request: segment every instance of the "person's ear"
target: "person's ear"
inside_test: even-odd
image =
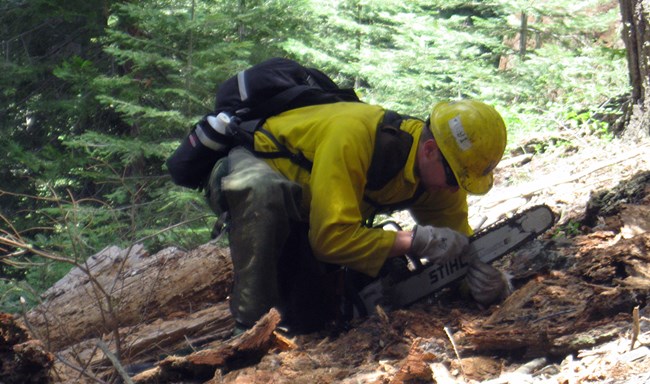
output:
[[[437,148],[437,143],[432,139],[428,139],[430,140],[426,140],[423,144],[423,151],[425,156],[428,160],[432,160],[436,156],[438,147]]]

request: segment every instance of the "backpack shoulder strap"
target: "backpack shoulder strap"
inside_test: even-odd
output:
[[[294,163],[310,172],[313,166],[312,162],[306,158],[302,152],[293,153],[284,145],[270,132],[262,127],[266,119],[259,119],[244,121],[234,121],[231,125],[231,129],[234,134],[234,140],[236,144],[245,147],[257,157],[265,159],[287,158]],[[260,132],[269,138],[278,150],[271,152],[263,152],[254,150],[254,138],[255,132]]]
[[[401,123],[405,118],[414,119],[409,116],[403,116],[393,111],[387,110],[382,121],[377,127],[376,140],[370,167],[368,169],[366,189],[372,191],[381,189],[403,169],[407,161],[414,139],[412,135],[400,129]],[[388,213],[407,208],[420,198],[425,189],[420,185],[412,197],[396,203],[388,205],[378,203],[364,194],[363,200],[373,207],[375,211],[364,223],[365,226],[372,227],[376,214],[384,212]]]
[[[407,132],[401,130],[400,127],[403,117],[394,111],[386,111],[382,122],[378,125],[371,163],[367,173],[366,190],[380,190],[403,169],[408,159],[414,137]],[[274,158],[285,157],[311,172],[312,164],[302,153],[292,153],[269,132],[262,128],[264,118],[250,121],[239,122],[237,130],[240,137],[239,142],[252,148],[254,132],[259,131],[269,137],[279,150],[275,152],[254,152],[258,157],[267,158]]]
[[[367,173],[367,180],[366,189],[371,190],[380,190],[402,170],[406,163],[413,143],[413,136],[399,128],[404,117],[393,111],[387,110],[382,121],[377,128],[375,144],[370,166]]]

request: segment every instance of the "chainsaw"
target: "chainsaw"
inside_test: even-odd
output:
[[[515,250],[545,232],[554,224],[555,215],[546,204],[532,207],[488,227],[473,235],[470,239],[468,248],[463,254],[444,263],[436,264],[410,258],[406,258],[405,268],[398,272],[389,273],[375,280],[361,289],[357,295],[356,316],[374,312],[377,305],[389,309],[402,308],[432,294],[462,277],[468,272],[469,262],[474,256],[486,263],[490,263]],[[390,291],[389,298],[385,296]]]

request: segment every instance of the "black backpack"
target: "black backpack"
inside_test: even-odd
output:
[[[305,106],[345,101],[360,102],[353,89],[340,89],[327,75],[316,69],[305,67],[292,60],[280,58],[273,58],[253,66],[224,81],[217,90],[215,111],[202,118],[179,146],[166,163],[175,184],[190,188],[201,188],[209,175],[217,160],[226,155],[234,145],[244,145],[252,148],[252,135],[255,129],[261,125],[264,119],[288,110]]]
[[[244,121],[266,118],[288,110],[311,105],[324,104],[344,101],[361,102],[353,89],[340,89],[334,81],[318,69],[308,68],[292,60],[281,58],[272,58],[243,71],[223,82],[217,91],[216,98],[215,113],[225,112]]]
[[[261,127],[264,120],[269,117],[289,110],[306,106],[339,102],[361,102],[353,89],[341,89],[326,75],[317,69],[305,67],[290,59],[273,58],[242,71],[222,83],[217,91],[215,111],[203,117],[166,162],[174,183],[189,188],[202,188],[216,162],[235,146],[243,145],[252,150],[254,131],[260,131],[269,136],[278,148],[278,152],[264,153],[255,152],[257,156],[266,158],[287,157],[304,168],[311,170],[311,163],[300,153],[292,153]],[[402,117],[394,112],[388,110],[378,130],[377,141],[368,175],[367,189],[379,189],[401,170],[406,161],[413,139],[409,134],[399,129]]]

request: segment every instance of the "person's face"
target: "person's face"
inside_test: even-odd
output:
[[[445,189],[454,192],[458,191],[459,187],[457,182],[438,147],[434,139],[430,139],[421,144],[420,149],[417,154],[417,161],[419,174],[421,182],[427,191],[432,192]]]

